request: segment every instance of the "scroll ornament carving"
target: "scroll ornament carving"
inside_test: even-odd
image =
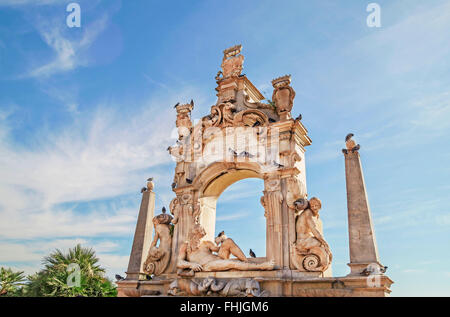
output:
[[[168,295],[179,296],[212,296],[235,297],[264,297],[269,295],[269,291],[262,291],[259,282],[250,278],[230,279],[230,280],[208,277],[201,279],[175,279],[169,286]]]
[[[202,126],[205,130],[210,127],[217,127],[244,126],[254,127],[255,126],[267,126],[269,121],[268,116],[263,112],[259,110],[255,109],[247,109],[236,113],[237,106],[230,102],[226,102],[218,105],[213,105],[211,108],[211,113],[208,115],[202,118]]]
[[[171,225],[172,216],[164,213],[153,218],[155,233],[147,258],[143,266],[143,271],[148,274],[151,275],[151,274],[158,275],[164,272],[170,262],[172,241],[171,230],[172,223]],[[159,241],[159,246],[157,247],[158,239]]]
[[[268,119],[267,115],[262,112],[258,110],[253,109],[249,109],[247,110],[243,110],[236,114],[233,121],[233,125],[236,126],[247,126],[251,127],[258,126],[266,126],[268,123]]]
[[[321,227],[319,217],[319,211],[321,207],[321,203],[318,198],[312,197],[308,204],[304,198],[295,203],[296,209],[299,213],[296,219],[296,241],[292,243],[290,248],[291,258],[294,265],[298,270],[303,271],[323,272],[330,266],[332,259],[332,254],[330,249],[321,232]]]

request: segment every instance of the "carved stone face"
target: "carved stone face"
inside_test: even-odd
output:
[[[258,282],[254,280],[247,280],[245,284],[245,289],[247,298],[248,297],[259,297],[260,293],[260,290]]]
[[[312,199],[311,201],[310,199],[309,205],[310,203],[310,208],[314,213],[315,214],[317,215],[321,207],[321,203],[317,200],[316,199]]]

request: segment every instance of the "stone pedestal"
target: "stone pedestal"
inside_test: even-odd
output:
[[[385,297],[390,295],[390,286],[393,282],[387,276],[379,275],[376,284],[371,277],[356,276],[336,277],[325,277],[321,275],[324,273],[312,272],[298,272],[290,270],[277,270],[266,272],[256,271],[236,272],[238,271],[216,272],[202,272],[196,273],[195,279],[197,282],[207,278],[213,278],[217,280],[244,279],[252,279],[258,283],[265,296],[276,297]],[[124,281],[118,282],[119,286],[118,297],[164,296],[168,296],[170,285],[177,278],[176,274],[164,274],[149,281]],[[185,277],[184,280],[190,280]]]

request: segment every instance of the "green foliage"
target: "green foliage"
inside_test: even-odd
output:
[[[0,296],[20,296],[22,292],[22,287],[25,283],[26,279],[23,272],[14,272],[10,269],[8,269],[1,267],[0,270]]]
[[[276,107],[277,109],[275,102],[271,101],[273,100],[266,99],[268,103],[272,106],[275,111],[276,111]]]
[[[95,252],[90,248],[84,248],[78,245],[65,254],[61,250],[57,250],[43,259],[44,269],[37,273],[28,277],[29,282],[26,287],[23,295],[28,296],[41,297],[45,296],[60,297],[75,297],[79,296],[94,297],[109,297],[117,295],[117,291],[113,283],[108,279],[104,277],[105,270],[98,265],[99,260],[96,256]],[[77,264],[79,268],[80,285],[70,286],[68,281],[73,280],[72,277],[77,274],[77,269],[69,270],[71,263]]]

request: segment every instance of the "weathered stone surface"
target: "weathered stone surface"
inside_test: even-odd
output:
[[[379,260],[378,252],[368,199],[362,169],[359,152],[358,153],[359,146],[350,138],[354,135],[349,134],[346,139],[346,144],[347,148],[344,152],[345,162],[348,214],[349,237],[350,259],[349,267],[350,265],[352,275],[359,274],[370,265],[374,265],[382,267]]]
[[[146,274],[143,270],[143,265],[150,248],[150,246],[152,239],[153,227],[151,222],[154,214],[155,198],[155,193],[150,189],[153,189],[153,182],[148,190],[142,193],[142,199],[135,231],[133,243],[128,266],[126,279],[131,280],[137,280]]]

